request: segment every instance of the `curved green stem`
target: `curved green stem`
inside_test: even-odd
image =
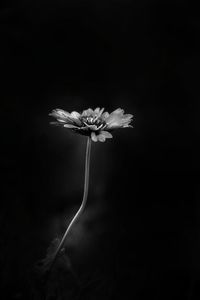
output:
[[[88,137],[87,142],[86,152],[85,161],[85,171],[84,190],[83,199],[81,205],[79,209],[71,221],[66,230],[59,244],[52,261],[51,266],[52,267],[56,259],[66,240],[66,238],[70,230],[75,223],[79,218],[83,211],[86,204],[88,195],[89,179],[90,158],[91,148],[91,139],[92,138]]]

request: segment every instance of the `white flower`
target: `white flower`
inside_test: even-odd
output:
[[[132,127],[130,124],[132,120],[133,116],[132,114],[124,114],[124,110],[120,108],[116,109],[116,110],[109,114],[108,112],[104,112],[104,108],[100,109],[99,107],[94,110],[90,109],[85,110],[81,113],[74,111],[70,113],[65,111],[61,109],[54,109],[49,115],[57,119],[57,122],[51,122],[51,124],[58,125],[72,130],[80,134],[90,136],[93,141],[96,142],[98,141],[103,142],[108,138],[112,138],[112,134],[109,132],[115,129],[120,128]]]

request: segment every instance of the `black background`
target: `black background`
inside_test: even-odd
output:
[[[198,117],[199,111],[200,23],[199,12],[191,1],[132,1],[128,0],[60,1],[26,0],[21,1],[4,1],[0,12],[1,96],[1,184],[0,241],[1,289],[4,299],[32,299],[32,270],[36,262],[45,256],[46,250],[53,239],[61,236],[81,201],[83,188],[85,137],[76,135],[64,129],[50,126],[51,118],[47,115],[53,108],[61,108],[68,111],[81,111],[90,107],[103,107],[110,112],[119,107],[134,115],[134,129],[122,129],[114,132],[114,138],[103,143],[92,144],[90,190],[87,207],[83,216],[70,235],[67,244],[70,259],[77,275],[83,281],[95,277],[97,283],[90,287],[84,299],[166,299],[200,299],[200,246],[199,221],[200,213],[199,198],[200,190],[198,173],[199,169],[198,141],[200,129]]]

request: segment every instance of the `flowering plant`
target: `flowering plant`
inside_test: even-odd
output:
[[[132,120],[133,116],[132,114],[124,114],[124,110],[120,108],[116,109],[112,113],[104,112],[104,108],[100,109],[98,106],[95,110],[89,108],[81,113],[74,111],[70,113],[61,109],[54,109],[49,115],[55,118],[57,120],[50,124],[61,126],[65,128],[69,129],[77,133],[87,136],[87,142],[85,162],[85,175],[84,188],[83,199],[81,205],[79,209],[68,226],[61,240],[51,255],[46,261],[48,265],[46,266],[50,270],[54,263],[59,252],[64,250],[63,247],[67,236],[74,223],[77,221],[84,209],[87,200],[89,183],[89,173],[90,161],[91,145],[91,141],[96,142],[98,141],[103,142],[108,138],[112,138],[112,134],[110,132],[114,130],[114,129],[132,127],[130,124]]]

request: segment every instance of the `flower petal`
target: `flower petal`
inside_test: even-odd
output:
[[[124,116],[122,117],[127,118],[133,118],[133,115],[131,114],[124,114]]]
[[[119,108],[110,114],[108,118],[107,117],[105,121],[107,125],[105,128],[108,129],[120,128],[129,127],[129,124],[132,120],[133,115],[129,114],[124,114],[124,112],[123,110]]]
[[[57,121],[62,123],[66,123],[66,120],[61,119],[57,119]]]
[[[81,125],[81,122],[78,117],[78,113],[76,112],[72,112],[72,114],[69,113],[61,109],[56,109],[52,111],[53,112],[49,114],[49,115],[55,118],[60,122],[64,122],[72,124]]]
[[[50,126],[51,125],[61,126],[64,125],[59,122],[50,122]]]
[[[97,140],[101,142],[105,142],[106,138],[103,134],[100,133],[97,137]]]
[[[104,110],[104,108],[102,108],[99,113],[98,117],[100,117],[102,114]]]
[[[104,134],[102,135],[106,138],[113,138],[112,134],[110,132],[106,131],[101,131],[100,135],[101,134]]]
[[[98,107],[93,111],[97,114],[100,112],[100,108]]]
[[[67,119],[70,115],[70,113],[61,109],[54,109],[49,115],[53,117],[58,118]]]
[[[124,114],[124,110],[120,108],[119,108],[115,110],[110,114],[118,114],[123,115]]]
[[[94,111],[90,108],[88,109],[83,111],[81,115],[82,116],[86,117],[89,116],[93,115],[94,113]]]
[[[74,128],[78,129],[81,127],[77,126],[76,126],[72,124],[64,124],[64,126],[63,127],[71,129],[75,129]]]
[[[109,113],[108,112],[104,112],[102,115],[102,119],[105,120],[109,117]]]
[[[91,137],[92,141],[97,142],[98,140],[96,135],[93,131],[91,134]]]
[[[106,124],[107,124],[106,128],[112,129],[110,128],[116,128],[121,127],[122,118],[117,115],[113,114],[112,116],[112,113],[109,117],[109,118],[106,119]]]
[[[129,127],[133,128],[133,126],[128,124],[123,125],[123,128],[128,128]]]
[[[104,110],[104,109],[103,107],[100,111],[100,108],[96,108],[94,112],[94,116],[93,121],[94,122],[99,119],[100,119],[101,116]]]
[[[80,115],[81,114],[75,111],[74,110],[71,114],[71,117],[75,119],[79,119]]]

